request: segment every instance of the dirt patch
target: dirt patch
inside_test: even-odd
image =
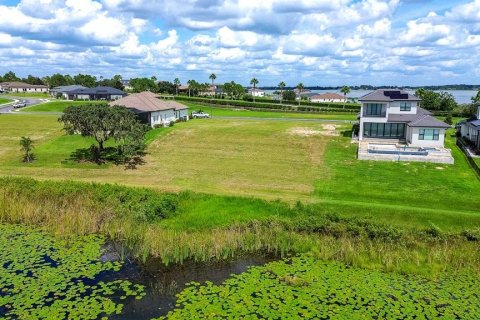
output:
[[[339,136],[340,134],[337,130],[337,126],[330,124],[326,124],[322,125],[322,130],[317,130],[310,128],[306,128],[298,127],[292,128],[288,131],[290,135],[306,136],[304,137],[311,136],[319,135],[328,136]]]
[[[435,169],[439,170],[443,170],[446,168],[442,167],[435,167]]]

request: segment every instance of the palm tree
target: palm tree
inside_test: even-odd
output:
[[[178,95],[178,88],[180,84],[180,82],[179,78],[175,78],[174,80],[174,84],[176,89],[176,95]]]
[[[349,92],[350,94],[351,89],[347,86],[343,86],[340,91],[344,94],[345,98],[345,100],[346,102],[346,96]],[[345,108],[345,101],[344,103],[343,108]]]
[[[250,82],[251,85],[253,85],[253,102],[255,103],[256,86],[259,82],[256,78],[252,78]]]
[[[211,79],[212,84],[211,89],[212,87],[212,93],[214,90],[214,82],[217,77],[216,76],[213,72],[209,77],[210,81]]]
[[[303,84],[303,83],[300,82],[297,86],[296,88],[298,89],[299,97],[299,104],[298,102],[299,106],[302,98],[301,94],[305,88]]]
[[[280,104],[282,104],[283,94],[284,89],[286,86],[285,82],[281,81],[283,82],[280,82],[278,85],[279,90],[280,88]]]
[[[191,95],[191,90],[193,86],[194,80],[189,80],[187,81],[188,87],[188,92],[190,98]]]
[[[30,137],[28,137],[22,136],[20,142],[21,149],[24,153],[23,161],[29,163],[34,159],[34,155],[33,155],[32,151],[34,147],[33,142]]]

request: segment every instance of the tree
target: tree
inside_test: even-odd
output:
[[[350,91],[350,87],[346,86],[343,86],[340,91],[344,94],[344,95],[346,99],[347,94],[350,93],[351,89]],[[345,107],[345,101],[343,107],[344,109]]]
[[[130,86],[132,87],[132,91],[138,93],[138,92],[149,91],[154,92],[158,91],[158,85],[152,79],[148,78],[132,78],[134,79],[130,79]]]
[[[283,99],[287,101],[295,101],[296,97],[296,95],[295,91],[291,90],[288,90],[283,92]]]
[[[32,75],[28,75],[28,77],[22,80],[26,83],[33,85],[44,85],[44,82],[38,77],[36,77]]]
[[[72,80],[71,77],[67,77],[61,74],[57,73],[50,76],[50,78],[48,80],[48,85],[52,88],[60,86],[64,86],[74,84],[74,82],[69,82]]]
[[[189,80],[187,81],[188,89],[188,93],[189,97],[191,96],[191,92],[193,84],[195,80]]]
[[[175,78],[173,84],[174,82],[176,95],[178,95],[178,89],[180,85],[180,81],[179,78]]]
[[[11,82],[20,81],[20,77],[19,79],[14,72],[10,71],[6,73],[5,73],[3,77],[3,81],[6,82]]]
[[[256,78],[252,78],[250,82],[251,85],[253,85],[253,102],[255,103],[256,90],[256,86],[259,82]]]
[[[96,86],[97,82],[97,80],[95,76],[93,76],[85,74],[78,74],[73,77],[74,82],[76,85],[80,85],[85,87],[89,87],[91,88]],[[100,81],[103,82],[103,78],[102,76]]]
[[[300,82],[296,87],[298,91],[299,98],[298,99],[298,105],[300,105],[301,100],[302,96],[301,95],[303,91],[305,88],[302,82]]]
[[[143,138],[147,127],[139,122],[134,114],[129,109],[119,106],[110,107],[106,105],[98,104],[89,104],[87,105],[77,106],[73,105],[66,108],[63,115],[59,118],[59,122],[63,123],[64,129],[67,133],[72,135],[78,133],[85,137],[91,137],[95,139],[98,145],[92,145],[92,160],[99,162],[101,158],[105,142],[112,138],[119,144],[118,148],[119,152],[123,150],[141,150],[143,143]],[[132,154],[127,155],[132,157]]]
[[[24,154],[23,158],[23,162],[29,163],[34,160],[34,154],[32,153],[33,147],[34,149],[33,140],[29,137],[22,136],[20,142],[21,150],[22,150]]]
[[[174,94],[175,92],[175,85],[172,83],[168,81],[161,81],[157,83],[157,92],[163,93]]]
[[[280,82],[278,85],[279,90],[280,88],[280,104],[282,104],[283,94],[284,90],[286,86],[285,82],[281,81],[283,82]]]
[[[115,75],[110,79],[104,79],[98,82],[97,84],[100,86],[107,86],[115,88],[120,90],[124,90],[125,88],[122,82],[122,76],[120,75]]]
[[[446,111],[450,112],[453,110],[458,106],[452,94],[451,94],[447,92],[441,92],[440,95],[440,110],[442,111]]]
[[[214,82],[217,77],[216,77],[215,73],[212,73],[209,77],[210,81],[211,79],[212,87],[212,91],[216,90],[214,88]]]

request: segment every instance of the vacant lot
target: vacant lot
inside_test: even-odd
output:
[[[453,137],[448,137],[447,146],[452,148],[456,165],[356,161],[356,144],[350,143],[350,128],[348,124],[295,121],[230,120],[220,119],[194,120],[155,132],[151,134],[146,163],[134,170],[127,170],[122,166],[109,165],[77,164],[68,159],[76,149],[88,147],[93,141],[76,136],[64,137],[56,116],[37,115],[2,115],[0,119],[0,175],[11,175],[28,176],[43,179],[74,179],[84,181],[109,182],[140,186],[146,186],[166,191],[190,190],[212,194],[250,196],[267,199],[281,199],[292,203],[298,200],[319,203],[322,211],[375,217],[384,222],[396,222],[400,224],[429,226],[433,224],[438,227],[467,226],[473,221],[478,221],[480,204],[480,184],[460,152],[453,144]],[[31,136],[35,141],[38,160],[30,165],[20,164],[21,153],[17,142],[22,135]],[[210,221],[212,204],[206,203],[204,210],[195,210],[196,214],[183,216],[182,225],[196,224],[200,221]],[[232,219],[239,215],[240,211],[232,215]]]
[[[0,97],[0,105],[5,104],[12,101],[13,100],[4,97]]]

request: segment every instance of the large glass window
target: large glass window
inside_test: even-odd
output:
[[[405,138],[405,124],[389,123],[372,123],[366,122],[368,123],[364,123],[364,131],[363,136],[367,138],[375,138],[400,139]]]
[[[438,129],[420,129],[419,132],[419,140],[439,140],[439,136],[440,130]]]
[[[411,111],[411,102],[400,102],[400,111]]]
[[[382,116],[383,104],[380,104],[370,103],[365,105],[364,115],[367,116]]]

